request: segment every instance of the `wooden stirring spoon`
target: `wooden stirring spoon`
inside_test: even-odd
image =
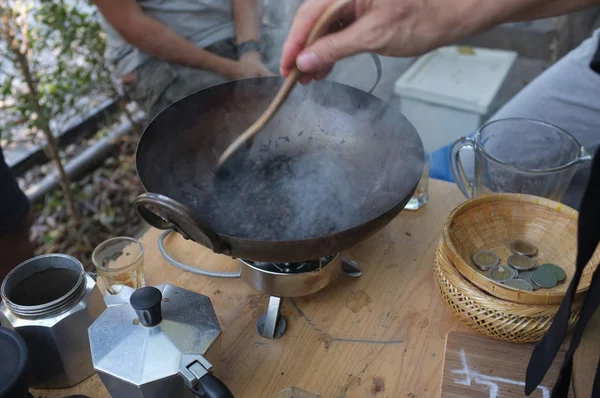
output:
[[[224,166],[241,147],[246,145],[271,119],[284,102],[296,84],[301,73],[301,71],[295,66],[270,104],[264,112],[249,128],[236,138],[222,154],[218,160],[217,165],[217,174]],[[325,33],[330,26],[336,21],[343,8],[350,4],[353,0],[339,0],[330,6],[321,16],[315,24],[310,33],[303,47],[307,47],[312,44]],[[228,164],[225,168],[230,168]]]

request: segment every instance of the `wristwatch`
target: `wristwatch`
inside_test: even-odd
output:
[[[260,52],[261,50],[261,46],[259,42],[257,41],[251,40],[236,45],[238,58],[242,56],[244,54],[250,52]]]

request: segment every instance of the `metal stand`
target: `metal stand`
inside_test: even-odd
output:
[[[287,325],[287,321],[280,313],[283,298],[274,296],[270,296],[267,312],[260,316],[257,323],[257,330],[260,336],[270,339],[275,339],[281,337],[285,332]],[[356,278],[362,276],[362,271],[357,263],[347,258],[341,258],[341,269],[343,273],[351,277]]]
[[[287,322],[284,317],[280,315],[280,311],[282,303],[282,298],[273,296],[271,296],[269,300],[268,311],[260,316],[257,325],[257,332],[263,337],[271,339],[275,339],[281,337],[286,330]]]
[[[342,257],[341,262],[341,267],[343,272],[347,275],[354,278],[358,278],[358,277],[362,276],[362,271],[359,265],[354,261],[344,257]]]

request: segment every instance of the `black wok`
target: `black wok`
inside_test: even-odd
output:
[[[148,125],[139,142],[136,157],[138,175],[147,192],[136,199],[135,204],[141,216],[153,226],[163,229],[170,228],[216,252],[255,261],[291,262],[318,258],[348,249],[381,229],[401,211],[412,195],[423,172],[424,153],[421,141],[414,128],[401,113],[371,94],[339,83],[323,81],[296,88],[278,113],[256,137],[241,168],[223,180],[214,176],[215,161],[231,141],[260,115],[283,82],[281,77],[264,77],[225,83],[188,96],[163,111]]]

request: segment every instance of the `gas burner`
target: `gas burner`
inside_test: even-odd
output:
[[[300,262],[257,262],[245,260],[241,262],[249,264],[268,272],[281,273],[287,274],[311,272],[319,269],[330,263],[336,256],[334,255],[328,257],[324,257],[319,260],[312,260]]]
[[[339,254],[315,260],[291,263],[275,263],[240,260],[241,266],[241,276],[244,281],[257,290],[270,296],[267,312],[260,316],[257,325],[257,331],[261,336],[272,339],[280,337],[285,331],[287,322],[280,312],[283,297],[298,297],[308,295],[323,289],[341,273],[354,277],[360,277],[362,272],[357,264],[350,260],[344,258]]]
[[[185,271],[205,276],[223,278],[242,278],[245,282],[258,291],[270,296],[267,312],[259,318],[257,326],[258,333],[263,337],[272,339],[280,337],[285,331],[287,323],[284,317],[279,314],[283,298],[309,295],[322,289],[341,274],[356,278],[362,275],[360,267],[353,261],[345,258],[340,254],[323,257],[321,259],[298,262],[279,262],[275,263],[240,260],[240,272],[217,272],[201,269],[184,264],[171,257],[165,249],[164,240],[171,231],[167,230],[161,235],[158,242],[159,252],[170,264]]]

